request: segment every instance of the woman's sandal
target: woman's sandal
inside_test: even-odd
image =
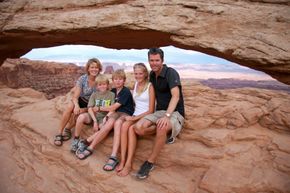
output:
[[[54,140],[54,144],[57,146],[62,146],[63,142],[63,137],[60,133],[59,135],[56,135]]]
[[[91,149],[87,146],[84,150],[84,151],[81,152],[79,151],[76,152],[76,155],[78,159],[83,160],[87,158],[88,157],[93,154],[93,150]],[[79,156],[82,155],[82,157]]]
[[[71,139],[72,135],[71,129],[66,128],[65,127],[64,132],[62,136],[62,140],[64,141],[68,141],[67,140]]]
[[[107,163],[103,166],[103,170],[108,171],[113,171],[116,167],[118,165],[119,161],[117,158],[118,157],[112,156],[111,155],[107,161]],[[106,169],[106,166],[110,166],[111,168],[110,169]],[[114,161],[111,163],[109,163],[110,160]]]

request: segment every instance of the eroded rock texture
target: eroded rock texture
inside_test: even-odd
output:
[[[45,99],[43,94],[29,88],[13,89],[0,85],[0,142],[0,189],[7,193],[21,192],[25,193],[38,192],[102,192],[115,193],[124,192],[153,193],[157,192],[166,193],[253,193],[260,192],[267,193],[278,192],[289,193],[290,187],[290,111],[289,106],[290,94],[283,92],[255,89],[216,90],[203,86],[196,82],[183,82],[186,111],[186,122],[183,130],[174,144],[166,145],[160,155],[155,168],[148,179],[144,181],[139,181],[134,178],[134,174],[141,164],[149,155],[153,143],[154,137],[139,138],[131,175],[122,178],[117,176],[115,172],[105,172],[102,168],[111,151],[113,138],[112,134],[96,148],[93,155],[86,160],[80,161],[70,152],[70,142],[66,142],[62,147],[53,146],[53,140],[63,110],[66,104],[70,100],[71,94],[50,100]],[[93,131],[88,128],[82,137],[88,136]]]
[[[191,1],[183,1],[179,0],[169,1],[129,0],[84,0],[80,1],[62,0],[6,0],[0,2],[0,43],[1,61],[8,57],[18,57],[36,47],[45,47],[66,44],[89,44],[102,46],[110,48],[146,48],[154,46],[161,46],[172,45],[182,48],[195,50],[221,57],[255,69],[263,71],[282,82],[290,84],[290,32],[289,28],[290,24],[289,0],[223,0],[205,1],[201,0]]]
[[[83,67],[76,66],[75,64],[69,64],[65,65],[60,63],[40,61],[34,61],[26,59],[7,59],[4,63],[0,68],[0,81],[6,85],[12,88],[20,88],[29,87],[41,92],[44,92],[48,100],[57,96],[64,95],[70,91],[74,86],[77,79],[86,72]]]

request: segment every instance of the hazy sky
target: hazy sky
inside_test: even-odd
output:
[[[112,62],[121,64],[132,65],[138,62],[142,62],[148,65],[147,55],[148,49],[137,50],[135,49],[125,50],[109,49],[97,46],[79,45],[64,45],[55,47],[34,49],[21,57],[33,60],[40,60],[62,62],[71,62],[80,65],[84,64],[89,59],[94,57],[98,58],[102,62]],[[217,57],[212,56],[195,51],[179,49],[172,46],[162,47],[165,55],[163,62],[175,68],[185,75],[191,77],[192,73],[198,76],[196,72],[201,73],[201,77],[207,76],[211,77],[222,76],[217,78],[230,77],[234,77],[249,74],[255,78],[262,77],[267,79],[270,77],[262,73]],[[233,74],[228,76],[224,73]],[[214,74],[212,76],[208,73]]]
[[[25,57],[31,59],[40,60],[57,61],[80,62],[86,62],[90,58],[94,57],[98,58],[103,62],[131,63],[142,62],[147,63],[147,49],[138,50],[134,49],[126,50],[109,49],[101,47],[94,46],[78,45],[65,45],[55,47],[34,49],[22,57]],[[198,52],[176,48],[172,46],[164,47],[163,48],[165,55],[165,63],[176,64],[214,64],[225,64],[230,62],[225,60]]]

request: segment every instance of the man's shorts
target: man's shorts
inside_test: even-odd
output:
[[[181,130],[184,123],[184,118],[178,111],[174,111],[176,112],[173,112],[170,118],[170,120],[172,127],[171,137],[169,138],[175,139],[177,135],[178,135]],[[165,110],[159,110],[152,114],[146,115],[144,118],[154,123],[156,123],[158,119],[164,117],[166,112]]]

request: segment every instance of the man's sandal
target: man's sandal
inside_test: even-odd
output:
[[[111,155],[107,161],[107,163],[103,166],[103,170],[108,171],[113,171],[116,167],[118,165],[119,161],[117,158],[118,157],[112,156]],[[110,166],[112,168],[108,169],[106,168],[106,166]],[[109,163],[110,160],[114,161],[111,163]]]
[[[63,137],[60,133],[59,135],[56,135],[54,140],[54,144],[57,146],[62,146],[63,142]]]
[[[62,136],[62,140],[64,141],[68,141],[67,140],[71,139],[72,135],[71,129],[66,128],[65,127],[64,132]]]

